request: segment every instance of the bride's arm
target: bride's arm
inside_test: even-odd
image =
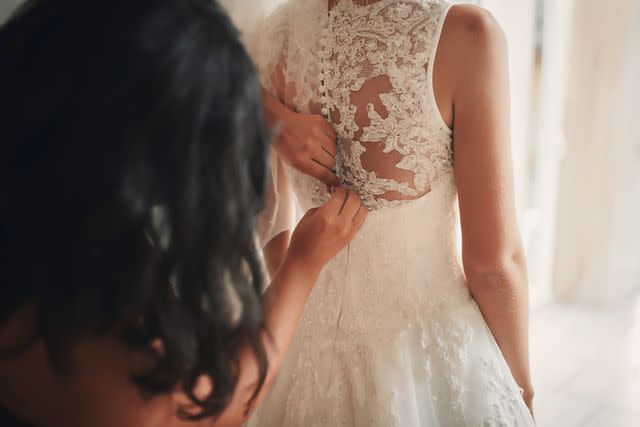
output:
[[[509,129],[509,95],[507,49],[504,35],[499,25],[489,13],[479,8],[466,6],[452,9],[445,25],[441,44],[443,55],[441,64],[454,74],[451,94],[454,114],[454,159],[456,182],[458,189],[463,242],[462,255],[468,286],[501,350],[517,383],[524,389],[525,400],[531,409],[533,394],[529,366],[528,343],[528,298],[526,266],[516,217]]]

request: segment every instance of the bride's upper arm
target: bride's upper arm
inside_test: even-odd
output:
[[[463,262],[468,273],[483,273],[502,268],[521,254],[522,248],[516,220],[510,139],[508,65],[506,40],[500,24],[485,10],[472,6],[455,6],[450,12],[445,29],[449,46],[455,46],[455,51],[450,49],[447,66],[453,75],[451,91],[454,115],[454,163],[456,184],[458,189],[463,245]]]

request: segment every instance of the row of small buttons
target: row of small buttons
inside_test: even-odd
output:
[[[327,107],[327,102],[328,100],[326,94],[325,78],[327,61],[329,56],[328,41],[329,30],[327,28],[323,28],[320,33],[319,43],[322,49],[321,54],[321,69],[319,75],[320,83],[319,88],[321,108],[321,113],[325,118],[330,119],[329,115],[329,111]]]

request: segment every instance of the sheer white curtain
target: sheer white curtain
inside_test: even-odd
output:
[[[638,82],[638,17],[634,17],[634,7],[640,12],[640,7],[632,0],[617,0],[615,6],[603,7],[602,1],[585,0],[575,4],[573,20],[573,38],[571,48],[566,118],[567,150],[561,166],[556,244],[555,287],[557,296],[563,300],[601,305],[614,302],[628,293],[639,284],[640,266],[640,228],[638,224],[640,200],[640,145],[636,111],[640,89]]]

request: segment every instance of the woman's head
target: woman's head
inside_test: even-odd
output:
[[[225,405],[235,384],[237,351],[242,344],[253,344],[264,374],[266,361],[259,339],[263,323],[258,294],[262,284],[253,232],[256,216],[262,205],[267,146],[259,100],[259,89],[254,69],[225,13],[211,0],[155,0],[92,2],[81,0],[38,0],[28,2],[0,31],[0,114],[3,118],[2,203],[0,207],[3,241],[3,299],[0,315],[5,318],[20,305],[33,304],[37,314],[37,336],[45,341],[54,367],[63,374],[70,346],[86,337],[114,333],[134,348],[146,348],[159,337],[164,347],[153,368],[131,378],[142,390],[154,395],[180,387],[189,392],[200,375],[210,375],[214,384],[213,393],[200,402],[201,415],[217,414]]]

